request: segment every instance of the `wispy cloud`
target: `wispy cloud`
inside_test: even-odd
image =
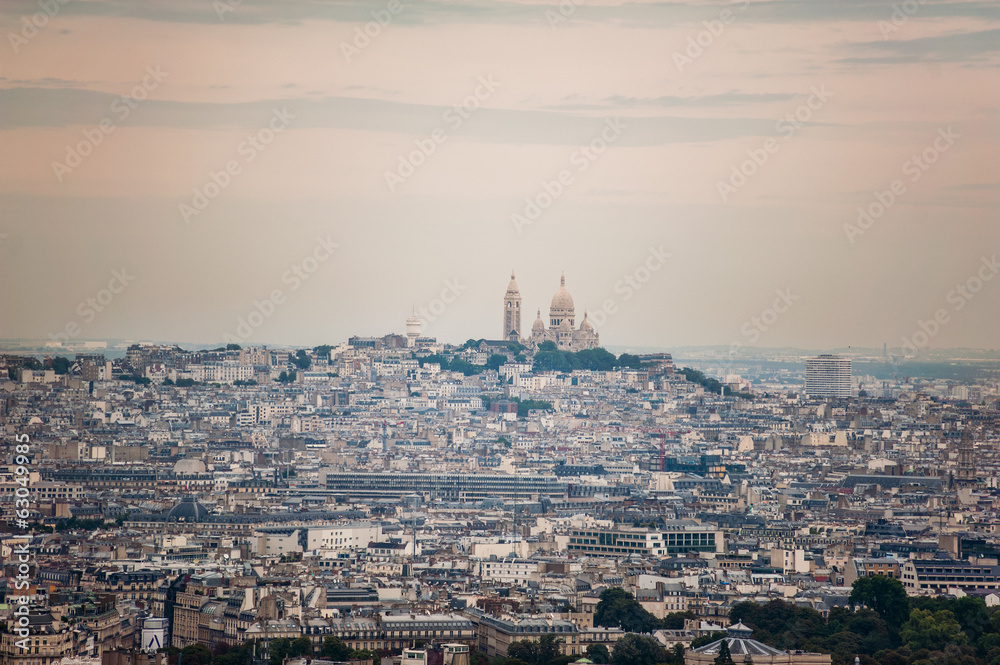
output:
[[[1000,52],[1000,29],[992,29],[977,31],[956,33],[908,39],[898,38],[854,44],[850,47],[873,53],[873,55],[846,58],[841,62],[875,64],[902,64],[916,62],[985,62],[993,59],[988,56]]]
[[[417,25],[440,23],[506,24],[515,23],[546,25],[545,9],[558,10],[559,1],[532,3],[489,0],[468,0],[461,2],[420,0],[404,3],[405,9],[393,18],[395,23]],[[686,22],[697,23],[733,3],[729,0],[716,0],[708,2],[698,1],[600,3],[590,2],[580,5],[570,25],[584,26],[612,22],[621,27],[650,28],[666,27]],[[381,4],[365,0],[283,0],[279,2],[260,2],[245,0],[222,18],[227,24],[293,24],[315,20],[355,23],[372,20],[371,10],[381,8]],[[817,2],[813,0],[753,0],[752,9],[741,16],[741,22],[877,21],[891,16],[893,2],[889,0],[838,0],[834,2]],[[135,19],[160,22],[220,24],[220,18],[211,0],[143,0],[79,0],[65,5],[61,15]],[[920,16],[998,19],[998,6],[993,2],[929,1],[921,3]],[[21,16],[38,12],[37,3],[30,0],[14,0],[0,5],[0,15],[16,20]]]
[[[156,100],[145,100],[141,112],[131,113],[122,125],[207,129],[229,129],[256,128],[269,117],[275,107],[286,106],[296,114],[296,128],[343,128],[359,130],[421,134],[441,124],[443,114],[450,107],[346,97],[326,97],[321,99],[301,98],[273,99],[242,103],[181,102]],[[604,116],[553,112],[504,109],[480,109],[475,121],[463,126],[460,136],[488,142],[574,145],[590,137]],[[41,89],[20,87],[0,90],[0,106],[4,107],[0,128],[51,127],[94,124],[107,115],[117,96],[102,92],[73,89]],[[630,119],[630,130],[622,141],[623,145],[650,145],[712,141],[774,133],[774,120],[745,117],[723,118],[696,118],[662,115]]]

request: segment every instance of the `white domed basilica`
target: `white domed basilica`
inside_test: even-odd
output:
[[[552,299],[549,312],[549,325],[546,329],[539,309],[529,337],[522,337],[521,316],[521,297],[513,272],[504,299],[504,316],[503,339],[522,343],[535,347],[546,341],[552,341],[560,350],[573,351],[596,348],[600,346],[599,335],[587,319],[586,312],[578,328],[575,327],[575,308],[573,299],[565,286],[565,275],[561,276],[559,289]]]

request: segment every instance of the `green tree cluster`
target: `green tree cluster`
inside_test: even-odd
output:
[[[547,401],[530,399],[524,400],[516,398],[517,406],[517,414],[518,418],[526,418],[530,410],[541,410],[548,411],[552,410],[552,403]]]
[[[53,369],[55,374],[60,375],[68,374],[73,362],[66,358],[61,356],[57,356],[46,362],[46,365]]]
[[[825,619],[818,612],[778,600],[763,604],[746,602],[735,605],[729,615],[732,622],[741,621],[754,630],[754,639],[784,650],[798,649],[831,654],[833,665],[851,665],[856,655],[866,665],[1000,665],[1000,612],[986,606],[982,599],[967,596],[960,599],[945,597],[908,598],[899,580],[881,576],[869,576],[855,580],[849,600],[851,608],[833,607]]]
[[[303,636],[295,639],[281,638],[271,640],[268,646],[270,665],[280,665],[286,657],[312,656],[313,650],[312,643],[309,637]],[[187,665],[185,658],[184,665]]]
[[[630,633],[623,636],[613,647],[611,658],[611,665],[656,665],[660,663],[667,663],[673,657],[654,638],[644,635]]]
[[[609,627],[619,627],[629,633],[650,633],[658,629],[683,629],[685,619],[694,619],[695,615],[690,612],[680,612],[668,614],[661,620],[643,608],[632,594],[620,588],[609,588],[602,592],[594,614],[594,625]]]
[[[481,373],[487,369],[487,365],[478,365],[471,363],[464,359],[442,354],[433,354],[418,359],[418,364],[422,367],[427,363],[436,363],[440,365],[442,370],[460,372],[465,375],[469,376]]]
[[[630,354],[623,354],[619,358],[602,348],[588,349],[576,352],[559,350],[555,343],[547,341],[539,345],[538,350],[535,354],[533,367],[535,371],[548,371],[569,372],[575,370],[610,371],[622,367],[641,367],[641,362],[638,357]]]
[[[307,370],[310,368],[312,360],[308,353],[304,350],[296,350],[296,354],[292,357],[290,357],[290,361],[301,370]]]
[[[347,660],[352,650],[342,641],[335,636],[330,635],[324,638],[320,652],[320,657],[324,659],[339,661],[343,661]]]
[[[545,634],[540,637],[538,641],[526,640],[514,641],[509,644],[507,650],[507,656],[531,665],[555,665],[553,661],[560,657],[560,645],[563,641],[553,634]]]
[[[714,378],[708,377],[703,373],[688,367],[684,367],[678,372],[689,382],[700,385],[710,393],[723,394],[724,385]],[[736,392],[726,392],[725,394],[752,400],[755,396],[751,393]]]

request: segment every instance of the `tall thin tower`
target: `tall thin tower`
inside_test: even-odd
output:
[[[411,348],[415,347],[417,338],[419,338],[421,329],[421,319],[419,318],[414,310],[413,314],[407,319],[406,324],[407,348]]]
[[[503,333],[501,339],[512,341],[519,342],[521,338],[521,298],[518,286],[516,282],[514,273],[512,270],[511,278],[504,299],[504,310]]]
[[[955,479],[958,487],[974,487],[977,483],[977,475],[975,465],[975,450],[972,435],[968,427],[963,431],[958,450],[959,455],[958,464],[958,472]]]

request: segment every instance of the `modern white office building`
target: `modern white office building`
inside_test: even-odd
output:
[[[847,398],[851,396],[852,388],[852,359],[833,355],[821,355],[806,360],[805,393],[812,397],[822,397]]]

